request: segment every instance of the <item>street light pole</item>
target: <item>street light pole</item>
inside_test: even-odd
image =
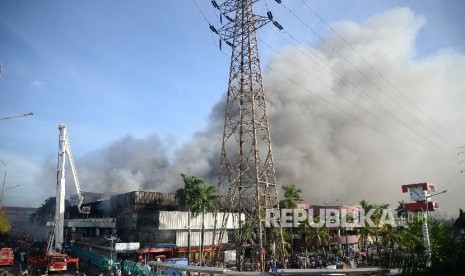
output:
[[[6,191],[11,189],[14,188],[21,186],[20,184],[17,185],[8,187],[4,189],[3,188],[0,196],[0,210],[3,206],[4,195],[6,192]]]
[[[1,195],[0,200],[0,208],[2,205],[2,201],[5,187],[6,181],[7,170],[7,166],[6,163],[0,160],[0,164],[1,163],[3,164],[5,168],[4,171],[4,175],[2,183]]]
[[[0,163],[4,164],[2,165],[5,166],[5,170],[3,174],[2,189],[2,198],[3,196],[3,190],[5,189],[6,177],[6,163],[0,160]]]
[[[113,243],[114,239],[113,235],[110,236],[111,244],[110,253],[109,268],[110,272],[112,271],[113,267]]]
[[[5,167],[4,175],[3,178],[2,185],[0,193],[0,210],[3,206],[3,204],[4,196],[7,190],[21,186],[20,184],[14,186],[6,187],[5,188],[6,181],[6,177],[7,173],[6,168],[7,167],[5,162],[0,160],[0,164],[1,162]]]
[[[429,215],[428,210],[428,204],[426,207],[426,212],[423,212],[423,220],[422,229],[424,242],[426,250],[427,260],[427,266],[431,265],[431,261],[432,253],[431,249],[430,236],[428,224],[428,219]],[[443,194],[449,191],[447,189],[437,193],[425,196],[426,202],[430,202],[432,197],[438,195]]]
[[[191,265],[191,207],[189,204],[188,213],[188,265]]]

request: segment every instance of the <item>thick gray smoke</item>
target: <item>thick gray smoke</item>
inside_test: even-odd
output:
[[[364,199],[371,201],[391,203],[395,209],[397,201],[409,198],[401,193],[400,185],[421,182],[437,183],[440,189],[465,190],[456,183],[443,183],[458,173],[457,162],[457,147],[459,143],[452,136],[464,138],[463,124],[456,124],[465,118],[465,110],[461,105],[465,100],[465,96],[460,90],[464,83],[462,76],[465,68],[464,56],[452,51],[444,51],[423,60],[414,60],[416,34],[426,22],[423,17],[414,15],[409,9],[395,9],[370,18],[363,27],[347,21],[337,25],[338,33],[342,34],[349,47],[336,35],[326,39],[332,45],[337,45],[335,51],[323,43],[316,49],[290,47],[282,51],[284,55],[277,55],[271,61],[265,78],[270,105],[273,144],[279,178],[283,184],[294,183],[300,186],[309,200],[322,202],[352,204]],[[459,209],[460,197],[450,193],[442,206]],[[429,117],[449,132],[438,137],[441,131]],[[321,60],[332,66],[323,71],[315,61],[328,68]],[[426,122],[421,125],[414,117]],[[447,140],[458,144],[451,146]],[[373,71],[371,64],[379,71]],[[340,73],[347,79],[341,79]]]
[[[420,60],[415,60],[415,37],[426,21],[423,17],[414,15],[409,9],[394,9],[370,18],[362,26],[348,21],[337,24],[336,29],[352,47],[347,46],[336,34],[325,38],[338,52],[322,42],[319,46],[311,48],[307,46],[287,47],[270,59],[268,67],[263,69],[274,155],[278,180],[282,184],[295,184],[302,188],[306,201],[333,204],[337,201],[346,204],[357,203],[362,199],[393,204],[408,197],[401,193],[400,185],[427,181],[436,183],[443,189],[453,189],[442,205],[454,213],[461,205],[459,195],[465,194],[463,186],[455,182],[463,178],[453,178],[458,173],[456,148],[460,143],[454,136],[464,141],[465,95],[462,90],[465,85],[465,56],[448,49]],[[212,184],[216,183],[218,170],[224,117],[223,111],[224,101],[213,107],[208,127],[194,134],[191,140],[179,148],[171,159],[164,150],[167,143],[155,134],[144,139],[135,139],[128,136],[99,151],[79,160],[81,181],[86,191],[117,193],[140,189],[170,192],[182,187],[180,173],[187,173],[205,178]],[[441,130],[427,118],[431,118],[447,131],[438,138],[430,128],[441,134]],[[377,106],[353,91],[366,94],[380,106]],[[420,117],[424,125],[411,117]],[[415,106],[397,92],[402,92]],[[372,69],[372,64],[382,75]],[[394,84],[394,88],[385,79]],[[451,146],[444,139],[449,139]]]

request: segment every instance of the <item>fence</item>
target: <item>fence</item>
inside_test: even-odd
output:
[[[81,262],[84,261],[90,262],[91,265],[101,270],[106,270],[110,268],[110,258],[99,253],[86,250],[76,247],[71,248],[71,252],[73,256],[79,257]],[[150,266],[146,265],[137,262],[127,261],[129,260],[124,261],[123,266],[121,266],[121,262],[113,258],[111,270],[123,269],[126,273],[130,271],[132,275],[139,274],[139,275],[154,276],[164,275],[162,271],[156,272],[151,270]]]

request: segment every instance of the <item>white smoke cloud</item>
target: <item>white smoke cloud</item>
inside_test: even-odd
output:
[[[441,130],[423,115],[422,111],[449,132],[442,136],[464,137],[464,128],[457,125],[465,116],[465,110],[461,105],[465,98],[459,87],[463,87],[464,81],[462,77],[465,67],[463,53],[443,52],[422,60],[413,59],[415,51],[415,38],[419,30],[426,22],[423,17],[413,14],[411,10],[404,8],[390,10],[369,19],[362,26],[348,21],[338,23],[336,29],[349,46],[336,35],[325,38],[337,51],[323,43],[315,49],[289,47],[272,59],[265,77],[268,98],[271,104],[270,117],[277,171],[283,184],[293,183],[302,187],[307,199],[315,201],[319,199],[334,204],[337,199],[350,204],[364,199],[395,204],[401,199],[409,200],[401,193],[400,186],[404,184],[423,182],[436,182],[441,190],[453,185],[442,185],[448,176],[456,174],[457,148],[449,145],[433,134]],[[334,69],[327,71],[319,69],[308,57],[312,57],[314,53],[321,57]],[[443,206],[455,210],[460,207],[460,198],[452,194],[448,194]],[[382,106],[378,109],[354,91],[365,93]],[[334,68],[358,87],[354,90],[335,73]],[[422,119],[426,125],[421,125],[411,115]],[[406,129],[394,116],[405,122]],[[342,93],[350,102],[335,93]],[[459,191],[463,193],[463,187],[456,187]],[[408,100],[397,92],[402,91]],[[372,69],[372,64],[381,75]],[[394,86],[387,83],[385,79],[389,80]],[[325,103],[320,96],[330,103]],[[390,113],[382,113],[388,109]],[[310,73],[319,79],[313,78]]]
[[[337,22],[335,29],[351,47],[347,46],[336,34],[325,38],[342,56],[323,43],[311,49],[307,46],[287,47],[271,58],[268,65],[272,70],[264,70],[265,91],[268,102],[270,127],[278,181],[282,184],[295,184],[303,189],[305,199],[314,203],[327,201],[334,204],[337,199],[347,204],[356,203],[363,199],[370,201],[396,204],[398,200],[407,199],[401,192],[400,185],[421,182],[435,182],[443,188],[453,189],[442,205],[453,213],[462,205],[458,195],[464,195],[464,188],[456,183],[442,183],[456,173],[457,152],[390,100],[389,94],[414,115],[431,124],[422,111],[448,131],[447,138],[452,134],[464,141],[465,95],[462,90],[465,85],[465,56],[452,50],[444,51],[422,59],[415,59],[415,39],[419,30],[426,22],[425,18],[414,14],[411,10],[405,8],[390,10],[374,16],[361,25],[350,22]],[[155,134],[143,139],[136,139],[128,136],[99,151],[79,160],[81,181],[84,190],[111,193],[142,189],[171,192],[183,186],[179,173],[187,173],[205,178],[213,185],[217,181],[224,117],[224,102],[220,102],[213,108],[208,126],[193,135],[191,140],[179,148],[171,159],[165,149],[169,143]],[[352,83],[357,86],[356,91],[363,91],[383,107],[377,108],[350,89]],[[323,69],[314,61],[322,59],[331,66],[327,71]],[[403,92],[421,111],[412,106],[395,89]],[[430,139],[432,143],[411,131],[411,129]],[[334,68],[351,82],[340,78]],[[400,118],[410,129],[403,126],[396,117]],[[370,67],[377,67],[382,77]],[[396,88],[389,84],[383,78],[390,80]],[[336,92],[352,100],[347,101]],[[381,111],[390,110],[391,116]],[[312,78],[310,72],[320,80]],[[455,182],[461,178],[452,178]],[[325,103],[320,96],[330,103]]]

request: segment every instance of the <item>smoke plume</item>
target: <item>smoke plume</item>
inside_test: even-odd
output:
[[[453,189],[442,205],[454,213],[461,205],[459,196],[464,194],[464,188],[457,183],[457,147],[464,141],[465,95],[462,90],[465,85],[465,56],[450,49],[419,59],[415,59],[415,39],[421,27],[427,23],[424,17],[413,14],[410,9],[394,9],[374,16],[361,25],[351,22],[340,22],[333,27],[344,39],[335,33],[324,38],[331,46],[322,42],[314,47],[307,45],[289,46],[274,55],[263,69],[265,91],[268,103],[269,120],[277,177],[280,184],[295,184],[302,189],[304,199],[310,203],[351,204],[364,200],[389,203],[395,208],[398,200],[410,200],[402,194],[400,186],[407,183],[430,182],[438,184],[441,189]],[[79,160],[81,181],[85,191],[117,193],[140,189],[167,192],[172,192],[183,186],[180,173],[187,173],[204,178],[212,185],[217,181],[224,117],[224,98],[213,107],[208,126],[196,133],[170,157],[164,149],[169,142],[154,134],[142,140],[127,136],[101,150]],[[440,130],[436,123],[448,132]]]

